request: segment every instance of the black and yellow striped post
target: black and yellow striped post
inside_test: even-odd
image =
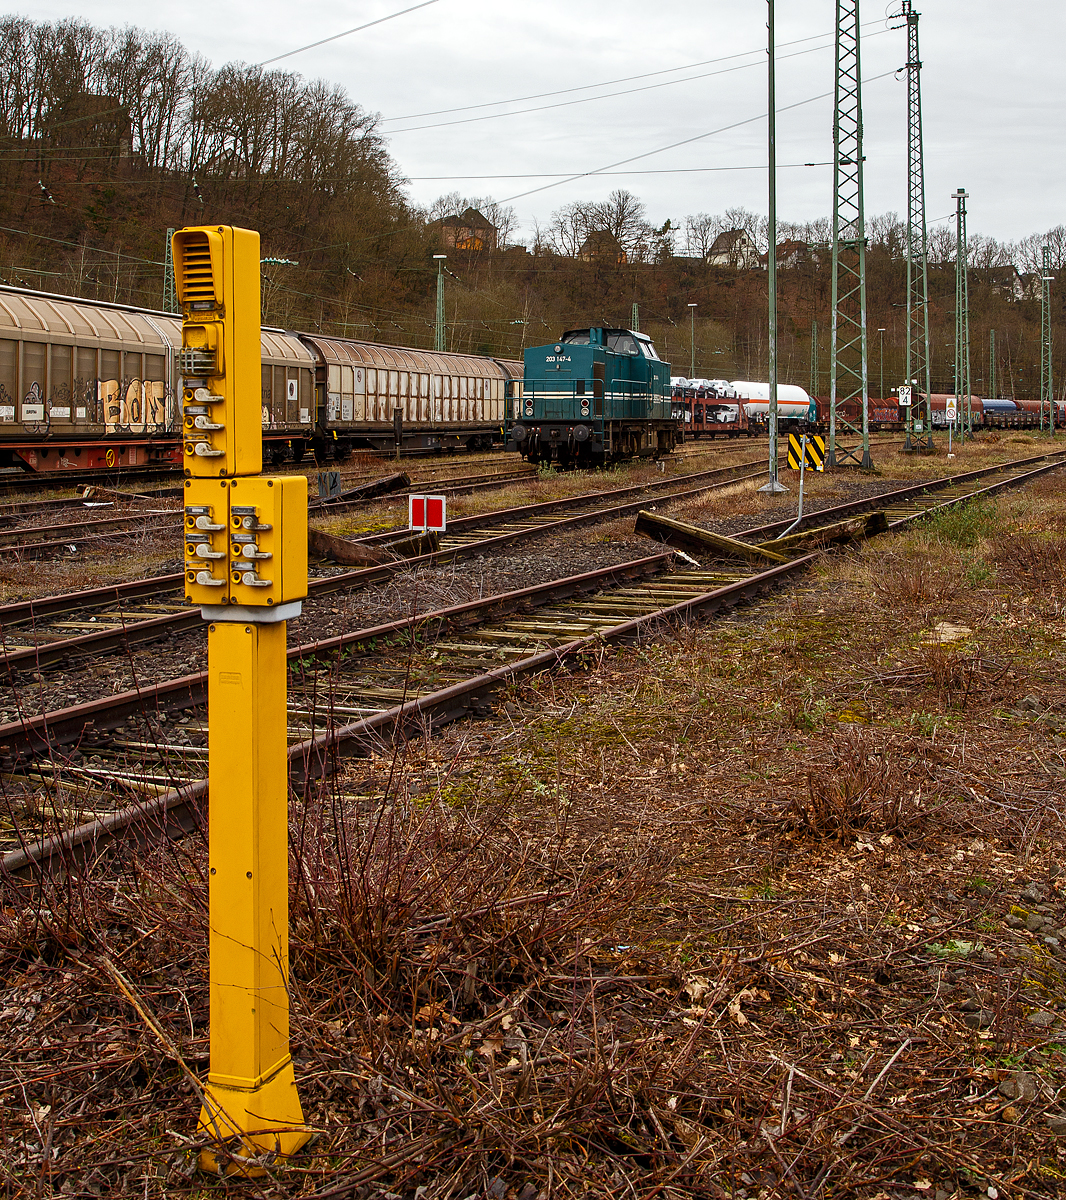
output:
[[[824,440],[818,436],[807,436],[801,445],[801,440],[794,434],[789,434],[788,465],[790,469],[798,470],[804,458],[808,468],[820,472],[824,472],[825,448]]]

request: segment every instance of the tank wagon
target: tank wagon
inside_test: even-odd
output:
[[[552,462],[562,466],[592,466],[633,457],[656,457],[670,452],[681,439],[681,428],[672,413],[669,364],[661,361],[649,336],[623,328],[593,327],[566,331],[557,342],[525,350],[522,396],[513,400],[506,429],[508,448],[519,451],[529,462]]]
[[[181,319],[179,315],[0,286],[0,465],[35,472],[180,467],[182,460],[180,397],[183,393],[176,359],[181,346]],[[261,398],[265,458],[276,463],[313,453],[318,460],[344,457],[355,447],[392,448],[397,444],[424,448],[487,447],[501,440],[507,400],[521,394],[521,363],[463,354],[443,354],[264,327],[261,336]]]
[[[769,417],[769,383],[756,381],[688,380],[680,377],[672,380],[672,390],[675,418],[683,423],[686,436],[703,437],[754,435],[765,433]],[[783,432],[804,432],[815,428],[817,423],[816,403],[801,386],[778,384],[778,423]]]

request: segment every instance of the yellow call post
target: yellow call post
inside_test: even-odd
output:
[[[198,1130],[212,1143],[199,1158],[203,1169],[225,1173],[258,1174],[264,1158],[288,1157],[308,1141],[289,1048],[286,654],[287,620],[299,614],[307,589],[307,479],[261,476],[259,234],[224,226],[179,230],[173,237],[176,284],[183,315],[182,373],[185,487],[185,595],[208,620],[209,729],[210,1068]]]

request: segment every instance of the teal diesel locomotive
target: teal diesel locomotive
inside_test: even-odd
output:
[[[601,327],[566,331],[558,342],[525,350],[522,394],[510,404],[505,432],[507,448],[519,451],[528,462],[551,462],[561,467],[598,465],[631,457],[657,457],[672,451],[681,438],[680,426],[672,414],[670,364],[661,361],[649,336],[631,330]]]

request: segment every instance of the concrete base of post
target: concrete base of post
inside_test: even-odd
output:
[[[770,494],[778,494],[787,493],[789,490],[785,485],[781,484],[779,480],[775,478],[758,489],[759,493]]]
[[[279,1162],[293,1155],[311,1140],[314,1132],[305,1126],[291,1059],[267,1080],[252,1088],[241,1088],[208,1083],[204,1092],[205,1102],[200,1114],[197,1133],[214,1143],[201,1151],[198,1164],[201,1170],[218,1175],[260,1177]]]

